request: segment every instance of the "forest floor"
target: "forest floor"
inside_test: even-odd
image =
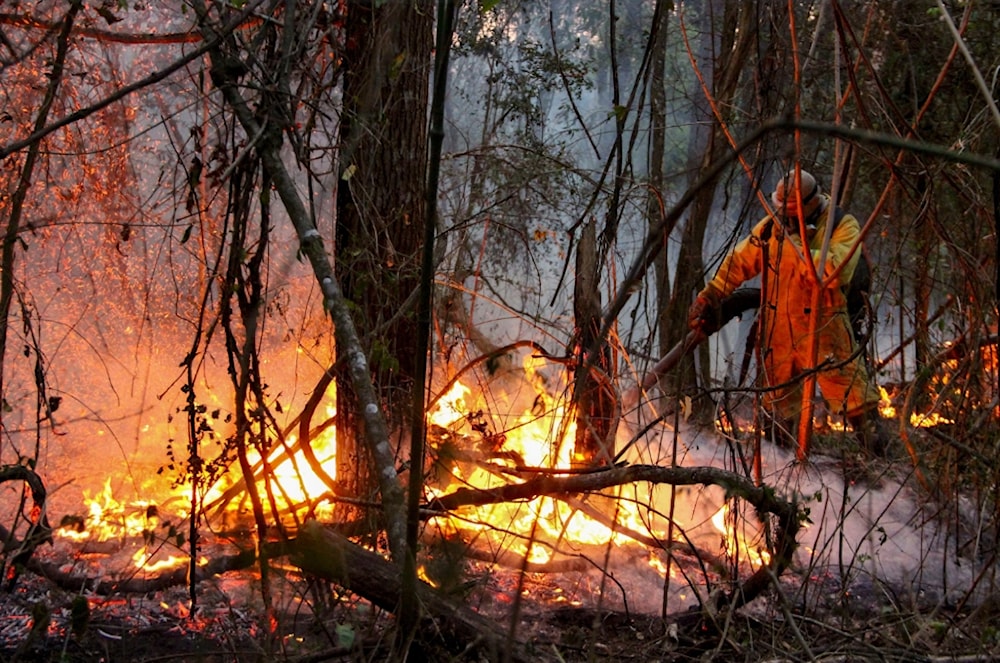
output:
[[[518,581],[514,574],[493,574],[469,598],[480,603],[487,613],[511,612],[511,590],[518,587],[524,595],[514,636],[542,661],[801,661],[805,660],[890,661],[996,660],[1000,653],[1000,634],[996,619],[999,608],[992,603],[971,607],[929,605],[922,611],[905,611],[894,604],[888,587],[875,585],[843,593],[831,583],[827,603],[807,609],[786,604],[777,591],[738,611],[693,610],[664,616],[564,603],[560,587],[550,578],[533,574]],[[198,608],[193,615],[186,612],[188,593],[183,587],[143,597],[90,597],[84,618],[73,608],[79,594],[55,589],[49,581],[26,573],[0,609],[0,661],[52,663],[200,661],[206,663],[357,661],[389,661],[394,619],[355,597],[345,596],[321,606],[309,596],[330,596],[331,586],[288,576],[298,596],[282,599],[270,635],[257,597],[259,583],[240,571],[200,585]],[[432,641],[414,660],[473,662],[503,659]],[[31,626],[48,615],[49,623],[44,632]],[[490,605],[483,605],[480,592],[491,592]],[[498,628],[507,629],[510,621],[498,617]]]
[[[724,596],[732,588],[722,581],[706,600],[663,612],[656,597],[668,594],[655,576],[644,575],[632,580],[605,565],[591,573],[526,573],[471,561],[463,570],[455,599],[496,621],[497,631],[523,643],[532,660],[573,662],[614,661],[891,661],[1000,660],[1000,605],[992,595],[953,597],[909,589],[863,575],[842,583],[835,573],[793,565],[767,594],[738,610],[727,610]],[[275,566],[270,582],[272,617],[263,609],[260,575],[254,570],[232,571],[198,583],[196,610],[191,612],[189,588],[177,587],[144,595],[110,596],[62,589],[49,579],[25,571],[0,601],[0,661],[52,663],[199,661],[209,663],[356,661],[390,661],[395,621],[391,615],[328,582],[304,577],[292,566]],[[505,660],[457,642],[425,637],[423,651],[408,660],[471,662]],[[68,565],[86,563],[97,569],[111,567],[64,542],[35,552]],[[841,454],[838,470],[853,481],[881,480],[883,467]],[[706,578],[704,568],[686,571]],[[610,600],[614,596],[629,596],[626,602]],[[905,468],[905,456],[895,460]]]

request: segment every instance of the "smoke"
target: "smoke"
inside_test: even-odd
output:
[[[798,605],[816,605],[850,596],[864,596],[871,606],[886,604],[920,607],[979,600],[990,590],[996,570],[984,560],[992,541],[980,525],[976,507],[968,498],[942,502],[924,493],[909,462],[864,458],[849,454],[837,459],[816,454],[800,464],[792,451],[761,441],[762,481],[782,498],[796,501],[805,516],[793,564],[781,580],[784,593]],[[742,472],[740,454],[749,456],[749,449],[736,449],[737,443],[713,432],[682,425],[676,432],[667,426],[648,435],[644,450],[637,445],[631,455],[635,462],[675,462],[686,467],[707,466]],[[726,500],[718,488],[677,491],[673,507],[679,523],[686,523],[691,540],[707,544],[737,535],[744,546],[738,572],[745,575],[751,570],[753,548],[765,546],[757,516],[745,505],[733,504],[734,512],[727,519],[730,530],[725,535],[708,522]],[[650,495],[656,510],[665,513],[670,506],[661,487]],[[671,601],[681,600],[680,591]]]

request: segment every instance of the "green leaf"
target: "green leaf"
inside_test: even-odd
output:
[[[348,649],[352,648],[356,637],[354,629],[349,624],[338,624],[335,629],[338,645],[343,648]]]
[[[487,13],[493,10],[499,4],[500,0],[481,0],[480,4],[480,8],[483,13]]]

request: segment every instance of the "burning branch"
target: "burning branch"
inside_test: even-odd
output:
[[[518,484],[511,484],[491,489],[462,488],[433,500],[425,506],[430,511],[446,512],[466,506],[476,506],[533,499],[540,496],[557,496],[598,491],[610,487],[643,481],[677,486],[698,485],[714,485],[723,488],[728,496],[744,499],[753,506],[762,522],[768,514],[775,517],[776,523],[773,539],[775,548],[769,562],[752,574],[729,598],[729,604],[734,608],[744,605],[760,595],[790,564],[797,544],[796,538],[801,522],[801,513],[796,504],[780,498],[768,487],[755,485],[750,479],[728,471],[711,467],[663,467],[651,465],[633,465],[616,467],[584,474],[564,475],[550,474]]]
[[[12,559],[8,565],[5,558],[3,568],[8,590],[13,584],[19,571],[28,561],[39,544],[45,542],[52,543],[51,530],[45,512],[46,489],[41,479],[34,471],[22,465],[13,465],[0,468],[0,483],[8,481],[23,481],[30,490],[33,504],[29,519],[31,524],[23,540],[19,541],[14,539],[14,530],[8,531],[0,525],[0,539],[2,539],[2,550],[4,557],[12,553]]]
[[[255,551],[249,549],[236,553],[214,556],[202,565],[196,565],[193,579],[190,567],[184,564],[155,574],[144,573],[141,577],[138,573],[124,578],[112,578],[96,577],[65,570],[63,563],[43,560],[30,560],[25,567],[36,574],[47,579],[62,589],[75,592],[85,591],[104,596],[117,595],[143,595],[189,584],[195,584],[226,572],[249,569],[258,563],[258,559]]]

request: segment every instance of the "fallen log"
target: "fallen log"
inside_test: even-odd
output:
[[[190,567],[186,565],[151,574],[138,570],[133,575],[121,578],[94,577],[66,570],[61,563],[32,559],[26,564],[27,569],[48,580],[64,590],[77,592],[84,591],[103,596],[120,595],[142,595],[190,584]],[[197,568],[195,583],[231,571],[248,569],[256,565],[256,555],[252,549],[241,552],[210,557],[205,564]]]
[[[337,584],[363,597],[385,610],[395,612],[399,608],[402,585],[400,570],[398,566],[314,521],[305,523],[290,547],[290,561],[304,571]],[[547,661],[547,657],[537,650],[529,652],[525,646],[509,639],[509,634],[496,622],[447,597],[428,585],[418,581],[417,591],[422,613],[418,631],[425,638],[430,636],[453,649],[457,642],[465,655],[476,651],[483,660],[520,662]]]

